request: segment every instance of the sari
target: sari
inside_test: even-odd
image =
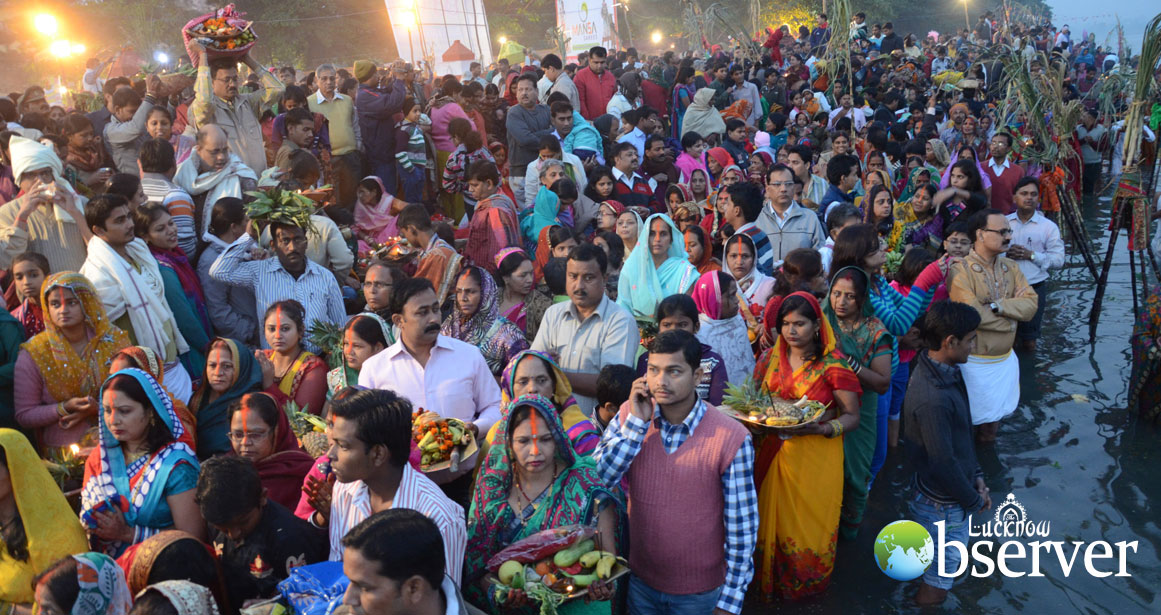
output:
[[[526,302],[522,301],[512,306],[507,310],[502,312],[501,316],[505,318],[517,326],[521,331],[526,332],[527,316]],[[494,258],[495,270],[498,271],[500,264],[506,257],[515,252],[524,252],[523,248],[513,247],[508,247],[497,252]]]
[[[199,444],[197,450],[202,459],[213,455],[232,452],[232,446],[227,435],[229,428],[228,407],[247,393],[260,390],[262,379],[261,369],[249,348],[236,340],[215,337],[210,347],[219,340],[225,341],[230,349],[235,368],[235,377],[228,390],[216,398],[211,398],[212,391],[206,379],[192,397],[189,405],[191,412],[197,417],[197,440]]]
[[[196,270],[190,262],[184,251],[179,247],[169,250],[164,250],[149,244],[150,252],[158,262],[159,266],[168,268],[175,272],[180,283],[183,292],[193,308],[204,331],[213,332],[209,319],[203,290]]]
[[[535,197],[534,205],[531,209],[521,212],[520,226],[526,245],[530,244],[534,246],[542,230],[548,226],[562,224],[559,218],[560,210],[560,200],[558,196],[546,187],[541,185]]]
[[[855,538],[864,513],[871,479],[871,460],[876,447],[879,394],[872,390],[864,389],[860,397],[859,425],[855,430],[843,433],[844,480],[843,501],[840,519],[840,530],[844,538],[851,539]],[[829,301],[829,295],[823,300],[822,309],[830,325],[837,335],[839,348],[844,356],[854,358],[867,369],[873,360],[881,356],[891,357],[893,337],[875,315],[868,294],[862,298],[863,306],[861,315],[851,331],[843,329]],[[856,267],[844,267],[832,275],[831,284],[845,271],[853,271],[867,279],[866,272]],[[869,288],[871,280],[865,279]]]
[[[904,253],[907,246],[917,246],[938,252],[942,243],[943,227],[943,217],[938,214],[938,208],[933,206],[933,214],[925,221],[920,221],[914,211],[912,205],[908,200],[897,204],[894,209],[894,226],[888,238],[889,250]]]
[[[744,233],[737,233],[730,238],[739,237],[749,244],[752,252],[755,256],[754,263],[750,271],[739,279],[727,267],[722,269],[736,279],[742,302],[740,309],[749,311],[751,305],[765,306],[773,294],[776,281],[773,277],[764,274],[757,268],[757,252],[752,238]]]
[[[272,439],[274,443],[274,451],[268,456],[259,460],[254,463],[262,485],[266,489],[269,499],[293,511],[299,500],[304,479],[314,464],[314,458],[302,450],[291,428],[286,412],[278,412],[277,424],[273,428]]]
[[[670,114],[671,138],[679,141],[683,135],[682,127],[685,112],[693,100],[696,93],[696,87],[692,84],[676,84],[673,88],[671,97]]]
[[[170,546],[185,540],[192,541],[212,555],[212,547],[200,541],[191,534],[178,530],[165,530],[142,542],[130,546],[116,561],[124,573],[129,590],[132,595],[138,595],[149,586],[149,579],[153,572],[154,566]]]
[[[506,412],[514,398],[514,378],[517,365],[528,356],[538,357],[546,363],[551,370],[555,385],[551,400],[557,408],[563,427],[575,453],[582,456],[591,456],[601,438],[601,432],[591,420],[584,415],[574,397],[571,384],[564,372],[550,355],[534,350],[524,350],[513,357],[504,370],[500,380],[502,412]],[[487,433],[485,441],[490,447],[494,442],[499,424],[496,423]]]
[[[498,192],[477,202],[469,225],[468,240],[464,250],[464,256],[471,263],[488,269],[493,274],[498,266],[493,264],[493,256],[509,247],[522,245],[518,210],[514,202],[503,192]]]
[[[529,406],[546,422],[555,442],[556,462],[564,466],[552,485],[530,505],[521,510],[514,510],[509,503],[515,468],[508,440],[510,411],[506,410],[499,424],[495,445],[490,448],[478,475],[468,518],[468,535],[463,586],[475,604],[488,605],[491,601],[476,583],[486,572],[486,560],[507,546],[543,530],[575,524],[595,523],[598,513],[608,504],[620,506],[620,498],[604,485],[591,458],[577,455],[568,440],[553,402],[537,394],[516,398],[508,407]],[[588,604],[578,600],[559,607],[559,612],[565,615],[585,613],[611,613],[611,604],[596,602]],[[533,608],[529,607],[518,612],[533,613]]]
[[[637,245],[644,248],[634,250],[626,260],[620,273],[617,303],[628,309],[638,321],[654,321],[657,304],[666,297],[686,292],[696,280],[697,270],[689,261],[684,246],[683,235],[669,216],[665,214],[653,214],[648,217],[639,232]],[[663,220],[669,227],[671,240],[666,259],[660,266],[655,266],[649,246],[649,229],[655,219]]]
[[[923,172],[927,172],[929,177],[929,184],[931,178],[939,175],[939,171],[931,166],[921,166],[911,170],[902,189],[898,194],[899,201],[904,202],[909,201],[919,187],[918,179]]]
[[[344,388],[357,386],[359,372],[350,367],[344,355],[341,360],[341,364],[327,373],[327,396],[328,400]],[[366,311],[352,316],[347,322],[348,326],[357,317],[367,317],[373,319],[380,327],[388,347],[395,343],[396,339],[391,325],[375,312]]]
[[[166,392],[181,422],[185,428],[181,441],[196,450],[196,431],[197,421],[186,405],[175,397],[164,385],[164,365],[157,355],[151,348],[143,346],[132,346],[122,349],[119,353],[133,359],[137,368],[147,372],[159,383]]]
[[[381,191],[380,201],[375,206],[368,206],[359,201],[355,203],[355,228],[358,233],[378,243],[383,243],[399,235],[395,216],[390,211],[394,198],[377,176],[372,175],[364,178],[364,180],[371,179],[377,183]],[[370,246],[360,239],[359,251],[369,250]]]
[[[168,580],[148,586],[136,595],[138,599],[146,591],[155,591],[162,595],[179,615],[219,615],[218,606],[210,589],[186,580]]]
[[[763,442],[755,465],[760,514],[758,543],[755,553],[756,577],[765,596],[771,597],[776,591],[786,598],[802,598],[826,590],[833,569],[843,486],[843,444],[839,438],[827,438],[821,435],[807,435],[788,439],[768,438]],[[762,390],[785,399],[798,399],[804,395],[813,400],[828,404],[834,402],[834,390],[862,392],[857,379],[837,349],[837,339],[817,300],[810,293],[796,292],[788,296],[802,296],[812,307],[820,326],[819,333],[823,349],[821,358],[806,363],[796,370],[790,367],[788,346],[779,334],[774,335],[775,345],[763,354],[756,367],[755,378]],[[777,314],[782,301],[775,298],[768,309]]]
[[[106,554],[94,552],[84,552],[71,555],[77,566],[77,582],[79,589],[76,599],[68,615],[126,615],[131,607],[131,596],[122,570],[112,558]]]
[[[61,272],[49,276],[42,285],[41,303],[46,306],[49,293],[58,288],[67,288],[80,302],[91,337],[79,356],[59,328],[49,318],[45,323],[45,330],[22,345],[34,362],[52,398],[63,403],[74,397],[96,397],[100,385],[109,374],[109,366],[114,355],[120,350],[131,345],[128,335],[109,321],[102,303],[91,283],[84,276],[74,272]]]
[[[24,435],[14,429],[0,428],[0,446],[3,450],[19,520],[25,532],[27,556],[22,560],[15,558],[7,545],[0,546],[0,606],[32,603],[34,598],[32,579],[60,558],[88,550],[88,541],[67,501],[40,458]]]
[[[299,407],[301,411],[320,415],[325,401],[326,388],[325,384],[328,367],[325,361],[316,355],[300,347],[300,352],[294,361],[281,378],[276,376],[275,382],[266,392],[278,400],[280,395],[287,400],[294,401]],[[314,380],[315,372],[320,371],[324,386],[318,396],[314,396],[314,391],[307,391],[302,388],[308,377]],[[269,358],[276,352],[272,349],[265,349],[261,351]]]
[[[552,256],[552,250],[549,236],[550,230],[558,225],[553,225],[545,226],[539,233],[536,244],[533,261],[534,269],[534,281],[538,283],[543,279],[543,269]]]
[[[159,449],[132,461],[126,460],[119,441],[114,438],[106,422],[104,408],[101,413],[99,445],[86,460],[81,501],[82,522],[88,523],[95,508],[107,502],[122,501],[120,506],[127,524],[135,529],[135,542],[140,542],[162,530],[173,526],[173,517],[166,500],[167,492],[182,493],[195,487],[199,465],[194,450],[180,440],[185,430],[161,385],[143,370],[131,368],[116,373],[130,376],[141,385],[150,401],[155,418],[161,420],[172,436],[171,440]],[[129,545],[118,543],[102,543],[103,550],[112,555],[120,555]]]
[[[696,283],[692,296],[699,313],[700,326],[697,332],[698,339],[704,344],[711,345],[723,358],[727,373],[727,381],[740,386],[753,373],[755,361],[746,323],[740,312],[727,319],[721,318],[722,294],[718,271],[702,274]]]
[[[493,375],[500,375],[512,356],[528,348],[529,344],[522,331],[512,323],[499,314],[499,290],[492,276],[486,271],[477,267],[481,282],[481,296],[479,305],[474,313],[466,316],[461,312],[457,301],[452,312],[442,324],[441,334],[457,339],[478,348],[483,355]]]

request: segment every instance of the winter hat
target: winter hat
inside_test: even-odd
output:
[[[367,80],[370,76],[376,72],[377,68],[373,61],[367,60],[359,60],[354,63],[354,77],[360,82]]]

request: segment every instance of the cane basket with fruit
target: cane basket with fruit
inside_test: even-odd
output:
[[[185,46],[193,66],[197,68],[200,56],[192,42],[197,41],[205,46],[208,59],[239,59],[252,49],[258,39],[252,28],[252,22],[242,19],[243,14],[236,11],[232,3],[212,13],[193,18],[183,28],[182,33]]]

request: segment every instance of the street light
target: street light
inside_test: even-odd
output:
[[[79,55],[84,54],[86,50],[86,45],[79,43],[72,43],[71,47],[71,51],[73,55]]]
[[[507,43],[508,39],[507,37],[502,35],[503,36],[500,36],[498,40],[501,45],[503,45]]]
[[[52,42],[49,47],[49,50],[52,55],[58,58],[65,58],[71,55],[73,51],[72,45],[66,40],[58,40]]]
[[[165,65],[169,63],[169,59],[168,55],[164,52],[159,50],[155,54],[155,60],[160,64]]]
[[[967,6],[968,0],[962,0],[964,8],[965,20],[965,27],[970,31],[971,28],[968,14],[968,10]]]
[[[413,64],[415,62],[412,35],[412,31],[415,27],[416,23],[416,14],[412,11],[402,11],[397,22],[407,30],[409,43],[410,56],[410,60]]]
[[[663,36],[660,30],[654,30],[651,35],[652,43],[656,45],[661,43]]]
[[[38,32],[46,36],[53,36],[58,30],[58,24],[57,20],[52,14],[42,13],[34,16],[34,25]]]

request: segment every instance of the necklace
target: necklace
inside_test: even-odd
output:
[[[530,498],[524,490],[519,480],[514,481],[520,494],[527,503],[528,505],[532,507],[534,513],[538,510],[540,505],[535,503],[535,502],[555,485],[555,481],[558,475],[556,462],[554,459],[553,468],[553,479],[537,494],[536,499]]]

